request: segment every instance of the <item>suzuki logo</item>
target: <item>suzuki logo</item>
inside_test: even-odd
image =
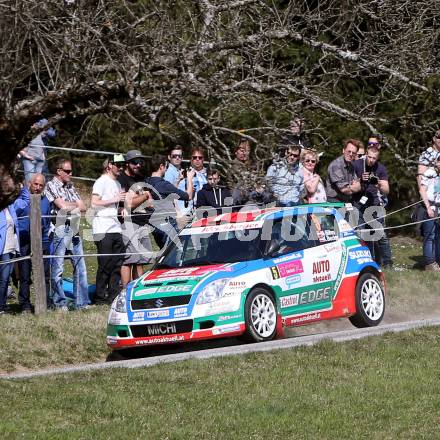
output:
[[[155,304],[156,308],[160,308],[162,307],[164,303],[162,299],[157,299],[154,304]]]

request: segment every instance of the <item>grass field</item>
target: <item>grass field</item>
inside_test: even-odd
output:
[[[108,439],[135,438],[158,439],[439,439],[438,428],[440,421],[440,384],[438,377],[440,328],[430,328],[399,334],[392,334],[339,344],[327,342],[312,347],[203,360],[194,360],[134,370],[116,370],[21,380],[1,380],[0,405],[2,416],[0,423],[0,439],[91,439]]]

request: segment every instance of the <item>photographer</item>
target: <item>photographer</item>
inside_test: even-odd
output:
[[[370,144],[364,158],[354,161],[353,165],[355,173],[360,179],[361,185],[361,191],[357,193],[353,203],[359,210],[361,223],[364,222],[363,218],[365,210],[371,206],[382,207],[384,208],[387,204],[387,197],[389,193],[389,185],[386,167],[378,161],[380,152],[376,146]],[[370,241],[368,245],[375,261],[383,267],[392,267],[392,260],[390,244],[384,229],[382,238],[376,242]],[[385,226],[385,218],[379,218],[378,222]],[[361,228],[368,228],[368,224]]]

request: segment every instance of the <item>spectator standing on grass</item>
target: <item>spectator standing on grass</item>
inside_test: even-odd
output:
[[[118,216],[118,204],[125,201],[127,193],[121,189],[121,185],[117,180],[125,165],[125,157],[121,154],[115,154],[103,162],[103,174],[96,181],[93,186],[91,204],[96,211],[93,220],[92,227],[93,235],[98,254],[104,254],[97,257],[98,263],[96,278],[96,286],[95,303],[99,305],[106,304],[111,304],[120,291],[121,269],[124,259],[125,247],[122,236],[122,228]]]
[[[147,264],[151,261],[147,254],[152,252],[152,248],[149,234],[148,219],[146,213],[145,206],[150,198],[150,194],[145,185],[145,177],[142,172],[145,162],[145,156],[138,150],[129,150],[125,156],[125,169],[118,175],[117,179],[121,186],[122,191],[126,192],[125,207],[129,215],[123,217],[122,235],[126,251],[126,255],[121,270],[122,285],[124,286],[133,279],[141,276],[144,272],[143,265]]]
[[[189,201],[193,195],[193,178],[195,174],[194,170],[187,171],[187,187],[185,191],[179,189],[164,178],[168,164],[165,156],[156,154],[152,158],[151,164],[152,172],[151,177],[147,178],[146,182],[150,188],[150,192],[153,199],[153,209],[151,210],[150,225],[154,227],[153,236],[159,248],[162,249],[177,235],[177,228],[176,215],[173,201],[177,199]]]
[[[52,204],[56,215],[53,239],[53,255],[58,256],[51,258],[51,278],[52,300],[56,309],[67,311],[67,299],[63,287],[64,260],[67,255],[73,265],[73,284],[74,306],[77,310],[87,308],[90,303],[88,292],[87,272],[85,261],[82,240],[79,234],[79,226],[81,215],[86,209],[85,205],[71,181],[72,173],[72,164],[70,160],[65,158],[59,158],[55,165],[55,174],[52,180],[47,183],[45,190],[45,195]]]
[[[38,134],[29,144],[29,145],[20,151],[20,156],[22,160],[26,183],[29,184],[31,176],[35,173],[42,173],[44,169],[46,157],[45,152],[45,146],[48,145],[48,139],[56,137],[56,131],[51,127],[45,128],[49,122],[47,119],[40,119],[39,121],[32,125],[32,129],[46,128]]]
[[[429,271],[440,272],[440,228],[439,221],[434,218],[440,215],[440,157],[438,157],[434,166],[426,169],[420,177],[420,182],[419,191],[426,210],[426,216],[429,220],[422,223],[423,247],[423,253],[425,260],[425,270]]]
[[[12,204],[0,211],[0,315],[6,314],[9,311],[7,305],[7,297],[8,287],[13,268],[13,264],[7,262],[19,255],[19,228],[16,213],[13,205]]]
[[[358,150],[363,144],[359,139],[348,139],[344,141],[343,154],[331,162],[328,167],[328,173],[326,181],[326,186],[327,200],[330,202],[342,202],[347,203],[353,201],[353,196],[361,190],[361,186],[359,178],[357,177],[353,167],[353,162],[357,154]]]
[[[266,174],[266,180],[277,202],[277,206],[285,207],[297,205],[301,203],[301,196],[304,186],[304,182],[302,170],[302,166],[299,161],[301,149],[300,145],[293,145],[288,147],[283,158],[275,161],[269,167]]]
[[[32,175],[28,187],[23,187],[14,205],[18,219],[19,230],[20,252],[21,256],[28,256],[31,252],[30,210],[31,202],[31,195],[35,194],[40,195],[40,199],[42,234],[43,255],[50,255],[50,236],[51,222],[50,218],[51,210],[51,204],[44,194],[45,182],[45,177],[41,174],[37,173]],[[19,303],[22,313],[30,313],[32,309],[30,299],[31,269],[31,259],[18,261],[19,275]],[[51,306],[50,289],[50,259],[44,259],[44,268],[48,306]]]
[[[189,202],[179,201],[177,202],[179,210],[181,215],[185,215],[189,216],[193,210],[197,202],[197,197],[198,193],[207,182],[207,171],[204,165],[204,153],[203,149],[199,148],[193,148],[191,152],[191,161],[189,169],[194,171],[193,184],[193,198]],[[188,185],[186,176],[183,180],[181,180],[178,186],[179,189],[185,191]]]
[[[304,149],[301,153],[302,172],[304,181],[304,189],[305,201],[308,203],[322,203],[327,201],[327,199],[324,185],[320,176],[315,172],[315,168],[319,160],[317,153],[314,150]]]
[[[385,216],[385,207],[388,200],[387,198],[390,190],[387,169],[379,160],[380,151],[376,145],[369,143],[365,157],[354,162],[353,165],[355,172],[361,183],[361,191],[356,194],[354,198],[354,203],[360,214],[360,224],[365,222],[364,214],[366,209],[370,207],[383,207],[383,214],[378,217]],[[376,241],[366,241],[374,260],[384,268],[391,268],[393,263],[390,243],[386,232],[384,228],[382,237]],[[377,221],[385,228],[385,218],[379,218]],[[361,227],[368,229],[370,225],[365,225]]]

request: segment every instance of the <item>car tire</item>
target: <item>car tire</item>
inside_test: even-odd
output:
[[[374,274],[368,273],[364,273],[359,278],[356,287],[355,295],[356,309],[356,314],[349,318],[351,323],[356,327],[360,328],[376,326],[381,322],[385,312],[385,297],[382,285],[378,278]]]
[[[275,337],[277,328],[277,321],[276,304],[273,295],[267,290],[263,288],[255,288],[247,296],[245,304],[245,321],[246,329],[243,335],[243,339],[253,342],[259,342],[272,340]]]

